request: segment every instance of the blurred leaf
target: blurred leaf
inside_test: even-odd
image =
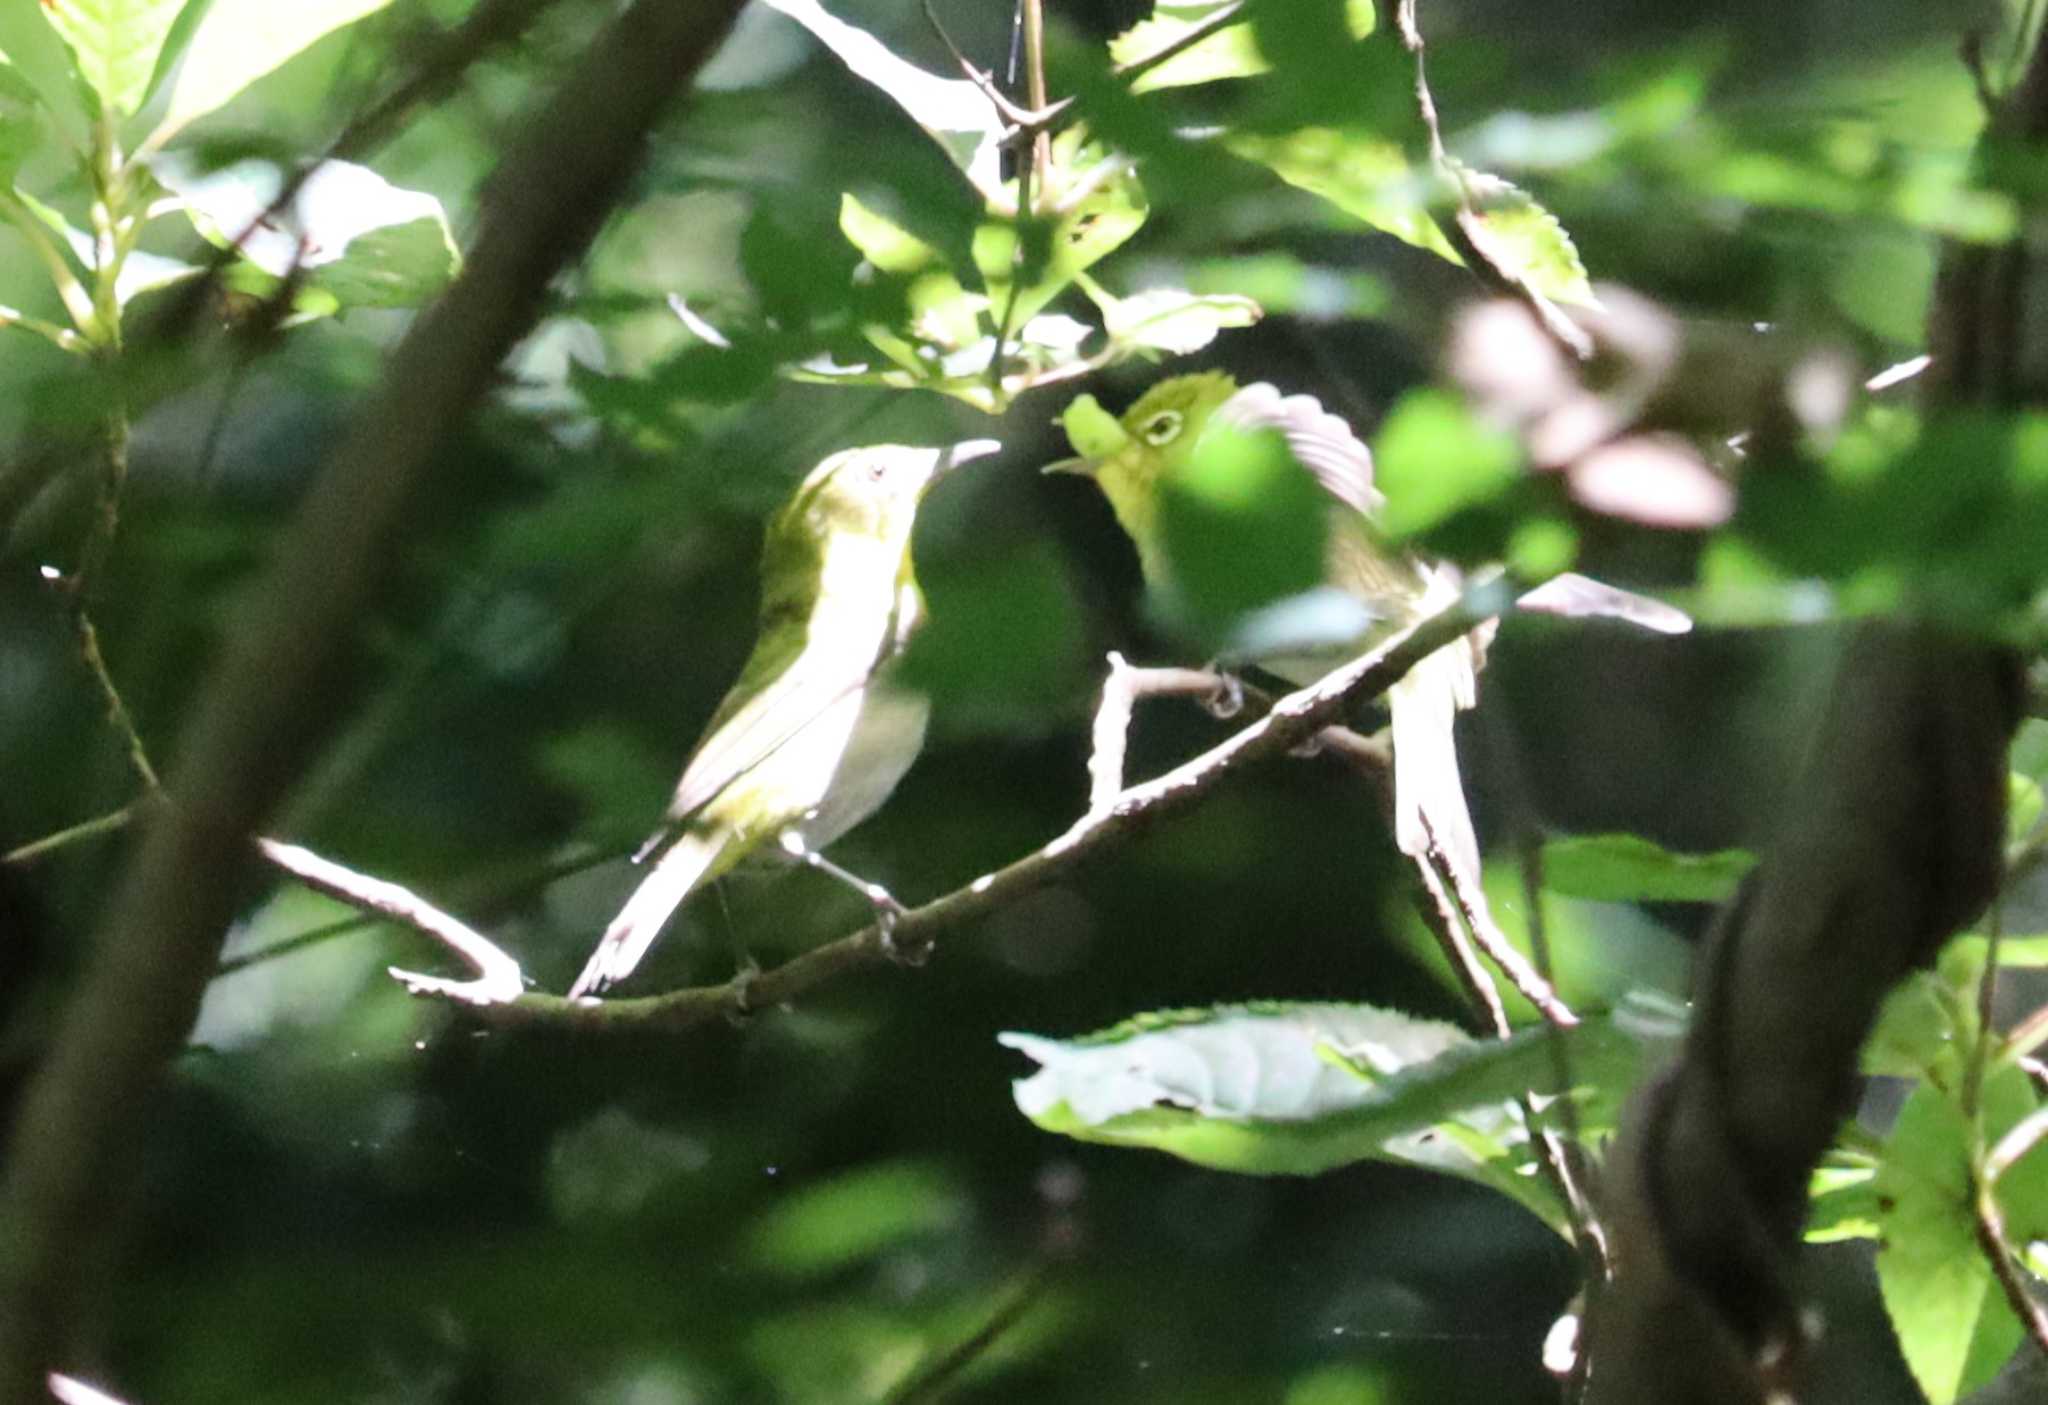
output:
[[[1134,94],[1268,72],[1270,67],[1260,54],[1249,22],[1231,23],[1139,76],[1130,86]],[[1148,17],[1109,41],[1109,57],[1119,66],[1130,65],[1181,41],[1188,33],[1236,0],[1199,0],[1195,3],[1172,3],[1162,0]]]
[[[167,110],[141,149],[155,150],[191,122],[221,107],[248,86],[328,34],[392,3],[387,0],[196,0],[205,10],[175,60]]]
[[[1574,897],[1603,901],[1638,902],[1672,901],[1718,903],[1732,897],[1742,878],[1756,865],[1755,855],[1735,848],[1708,854],[1687,854],[1668,850],[1634,834],[1616,833],[1596,836],[1575,836],[1547,842],[1543,848],[1543,879],[1547,890]]]
[[[1133,80],[1130,91],[1137,93],[1267,73],[1271,66],[1262,55],[1250,21],[1228,24]],[[1151,15],[1109,42],[1109,57],[1120,67],[1135,64],[1182,41],[1184,37],[1226,8],[1228,0],[1160,0]],[[1375,28],[1374,0],[1345,0],[1345,22],[1351,39],[1362,39]]]
[[[622,1108],[610,1106],[556,1135],[548,1148],[545,1184],[549,1205],[560,1221],[583,1228],[607,1220],[626,1219],[642,1211],[648,1202],[690,1174],[706,1168],[712,1154],[702,1139],[638,1120]]]
[[[151,168],[163,185],[177,196],[199,233],[218,246],[234,245],[248,265],[268,278],[249,285],[252,292],[296,275],[309,290],[327,294],[341,307],[416,307],[437,295],[460,270],[460,257],[440,202],[430,195],[393,186],[369,168],[342,161],[327,161],[305,179],[287,210],[265,214],[283,189],[283,172],[269,161],[247,160],[206,172],[176,154],[157,157]]]
[[[115,283],[116,301],[123,307],[140,294],[173,284],[202,271],[199,266],[137,249],[125,257]],[[61,212],[18,188],[14,194],[42,223],[60,235],[80,269],[91,272],[98,257],[93,237],[70,223]]]
[[[2015,772],[2008,776],[2008,802],[2006,838],[2007,845],[2017,845],[2026,839],[2040,822],[2044,808],[2044,796],[2041,786],[2032,778]]]
[[[930,617],[913,641],[903,665],[907,676],[934,699],[934,725],[952,735],[1037,735],[1071,718],[1088,685],[1088,658],[1081,627],[1082,616],[1058,556],[1046,543],[1036,542],[1016,550],[980,553],[959,567],[920,562],[920,575],[930,601]]]
[[[1923,1083],[1908,1099],[1890,1135],[1875,1185],[1881,1211],[1877,1265],[1882,1295],[1906,1361],[1932,1405],[1947,1405],[1989,1381],[2020,1344],[2023,1332],[1978,1244],[1973,1207],[1971,1128],[1955,1105],[1933,1084]]]
[[[1871,1166],[1831,1166],[1825,1164],[1815,1171],[1810,1188],[1810,1197],[1803,1236],[1807,1243],[1824,1244],[1859,1238],[1878,1238],[1881,1203],[1875,1187],[1875,1168]]]
[[[985,197],[993,198],[1000,184],[1000,144],[1004,122],[988,98],[971,80],[940,78],[896,56],[875,36],[828,13],[817,0],[764,0],[768,5],[802,26],[837,56],[854,74],[878,88],[907,113],[941,148]]]
[[[0,52],[0,186],[10,185],[23,160],[37,148],[45,133],[48,115],[40,93],[4,52]]]
[[[1105,329],[1113,342],[1135,348],[1144,348],[1178,355],[1192,353],[1210,344],[1222,329],[1249,326],[1262,316],[1258,304],[1246,296],[1226,294],[1199,295],[1176,289],[1153,289],[1120,298],[1103,295],[1096,298],[1103,311]]]
[[[1400,539],[1423,533],[1465,508],[1485,503],[1517,483],[1522,467],[1519,447],[1512,436],[1481,424],[1454,395],[1437,389],[1412,390],[1393,407],[1374,444],[1376,482],[1386,498],[1379,524],[1389,537]]]
[[[1966,1029],[1958,1029],[1958,1019],[1965,1007],[1957,1004],[1952,983],[1930,972],[1917,972],[1904,979],[1887,994],[1860,1056],[1860,1067],[1866,1075],[1912,1078],[1936,1077],[1946,1081],[1960,1070],[1961,1038],[1974,1028],[1973,1020]]]
[[[846,237],[875,268],[889,273],[910,274],[941,260],[937,251],[885,217],[865,206],[852,193],[842,193],[839,225]]]
[[[806,1278],[829,1274],[883,1252],[909,1239],[940,1235],[955,1228],[969,1216],[969,1201],[952,1177],[929,1162],[898,1161],[863,1167],[814,1186],[803,1187],[755,1222],[747,1233],[747,1257],[759,1268],[783,1277]]]
[[[139,108],[149,88],[163,43],[186,0],[40,0],[42,13],[71,49],[78,75],[89,97],[117,116],[129,116]]]
[[[1212,422],[1188,452],[1169,464],[1161,482],[1160,528],[1174,593],[1169,608],[1188,614],[1191,626],[1208,633],[1227,627],[1239,616],[1321,585],[1325,548],[1332,510],[1328,496],[1292,454],[1279,431],[1247,431]]]
[[[1115,452],[1129,442],[1129,437],[1116,417],[1103,408],[1092,394],[1083,394],[1071,400],[1062,412],[1059,421],[1076,453],[1084,457],[1103,457]]]
[[[1017,325],[1029,320],[1089,269],[1129,240],[1145,222],[1148,212],[1147,196],[1125,156],[1079,144],[1079,130],[1069,130],[1054,146],[1053,190],[1086,191],[1078,199],[1062,198],[1054,218],[983,224],[973,236],[974,260],[995,311]],[[1017,285],[1013,306],[1009,306],[1012,284]],[[1009,198],[1014,202],[1014,182]]]

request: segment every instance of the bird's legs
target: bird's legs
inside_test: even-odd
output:
[[[883,952],[894,961],[903,959],[892,937],[895,925],[907,909],[882,886],[860,878],[807,845],[800,833],[792,830],[783,832],[778,841],[783,851],[797,861],[859,893],[872,906]]]

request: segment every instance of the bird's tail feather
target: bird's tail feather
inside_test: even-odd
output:
[[[1457,877],[1476,886],[1480,873],[1479,848],[1462,786],[1455,747],[1454,722],[1459,708],[1471,705],[1474,689],[1472,651],[1462,639],[1427,657],[1389,690],[1395,787],[1395,828],[1398,847],[1412,857],[1426,853],[1433,838]]]
[[[714,871],[733,836],[728,829],[686,829],[658,859],[616,915],[568,993],[571,998],[601,991],[630,975],[678,907],[701,882]]]

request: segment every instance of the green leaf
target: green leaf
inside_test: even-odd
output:
[[[1843,1166],[1825,1165],[1816,1169],[1810,1185],[1810,1201],[1803,1238],[1810,1243],[1831,1243],[1858,1238],[1875,1238],[1879,1233],[1880,1201],[1875,1188],[1875,1167],[1868,1165]]]
[[[1249,432],[1213,423],[1186,454],[1170,464],[1161,483],[1160,526],[1173,589],[1167,608],[1187,616],[1183,623],[1209,638],[1227,631],[1242,616],[1310,591],[1322,583],[1326,543],[1331,523],[1330,498],[1293,456],[1283,435],[1271,430]],[[1348,638],[1369,623],[1354,606]]]
[[[163,43],[186,0],[42,0],[42,13],[71,50],[78,75],[88,95],[117,117],[130,115],[138,109],[147,94]]]
[[[2044,795],[2040,784],[2028,776],[2013,772],[2009,776],[2007,827],[2006,841],[2008,845],[2017,845],[2027,839],[2041,819],[2044,808]]]
[[[1091,146],[1079,146],[1079,132],[1070,130],[1054,147],[1054,189],[1086,190],[1079,199],[1060,204],[1057,217],[983,224],[976,230],[972,243],[974,260],[994,308],[1015,326],[1030,320],[1091,267],[1130,239],[1149,215],[1145,192],[1126,158]],[[1006,188],[1006,198],[1015,203],[1015,184]],[[1014,305],[1006,308],[1015,284]]]
[[[1738,848],[1697,855],[1674,852],[1633,834],[1618,833],[1564,838],[1543,845],[1543,887],[1563,895],[1600,901],[1648,902],[1669,901],[1716,903],[1727,900],[1756,861],[1754,855]]]
[[[1517,1098],[1523,1091],[1556,1091],[1548,1031],[1533,1031],[1506,1041],[1477,1042],[1452,1026],[1366,1005],[1271,1002],[1141,1016],[1098,1034],[1067,1041],[1009,1032],[998,1040],[1038,1061],[1040,1070],[1012,1086],[1020,1111],[1043,1129],[1086,1141],[1159,1150],[1208,1167],[1258,1174],[1311,1174],[1368,1159],[1416,1165],[1472,1179],[1510,1194],[1557,1227],[1564,1219],[1543,1185],[1520,1172],[1530,1163]],[[1611,1110],[1633,1079],[1642,1052],[1635,1039],[1611,1021],[1590,1021],[1571,1036],[1574,1070],[1612,1095],[1600,1101]],[[1588,1133],[1612,1124],[1610,1118],[1595,1117]]]
[[[273,163],[251,159],[205,173],[175,156],[158,156],[151,166],[158,179],[181,200],[188,216],[202,235],[223,248],[235,241],[251,275],[239,282],[244,291],[267,293],[291,275],[337,308],[418,306],[436,296],[460,270],[460,256],[440,203],[433,196],[392,186],[367,167],[329,160],[304,181],[288,210],[262,218],[282,188],[283,174]]]
[[[1115,452],[1129,442],[1129,437],[1116,417],[1103,408],[1092,394],[1083,394],[1070,401],[1058,419],[1077,454],[1088,458],[1103,457]]]
[[[1230,294],[1200,295],[1177,289],[1154,289],[1123,297],[1097,296],[1110,340],[1125,347],[1155,350],[1177,355],[1192,353],[1210,344],[1222,329],[1253,325],[1262,314],[1259,305],[1248,297]]]
[[[1284,181],[1321,198],[1370,226],[1457,263],[1461,261],[1429,210],[1430,182],[1411,168],[1399,142],[1375,134],[1345,132],[1325,127],[1308,127],[1283,136],[1238,135],[1225,141],[1232,153],[1270,169]]]
[[[43,139],[48,114],[40,93],[4,52],[0,52],[0,186],[10,185],[21,164]]]
[[[1271,65],[1261,52],[1250,22],[1229,23],[1171,58],[1139,75],[1130,85],[1133,93],[1257,75],[1270,71]],[[1225,7],[1229,0],[1162,0],[1149,16],[1109,42],[1109,56],[1118,67],[1134,64],[1170,47]],[[1346,16],[1352,38],[1364,38],[1375,26],[1373,0],[1347,0]]]
[[[1935,1076],[1945,1083],[1960,1075],[1959,1035],[1974,1031],[1974,1021],[1967,1030],[1958,1028],[1958,1017],[1969,1007],[1956,1004],[1955,991],[1943,978],[1928,972],[1914,972],[1888,993],[1860,1056],[1860,1067],[1866,1075],[1917,1078]]]
[[[747,1257],[760,1267],[783,1276],[805,1278],[821,1276],[869,1258],[908,1239],[941,1236],[967,1219],[970,1207],[959,1186],[936,1166],[904,1160],[865,1167],[800,1191],[755,1223],[747,1237]]]
[[[193,27],[172,72],[168,109],[141,149],[156,150],[192,121],[218,109],[258,79],[266,75],[326,35],[389,5],[392,0],[211,0],[197,25]]]
[[[115,279],[116,302],[123,307],[140,294],[177,283],[202,271],[199,266],[164,256],[137,250],[127,254]],[[95,241],[91,235],[71,224],[58,209],[17,188],[13,193],[41,222],[60,236],[81,269],[90,272],[97,261]]]
[[[868,208],[850,193],[842,193],[839,227],[847,238],[875,268],[889,273],[909,274],[941,261],[937,251],[886,217]]]
[[[1418,535],[1465,508],[1484,504],[1514,484],[1521,472],[1521,453],[1512,435],[1480,424],[1452,393],[1425,388],[1408,394],[1397,403],[1382,428],[1375,446],[1376,482],[1387,498],[1380,524],[1389,536],[1398,539]]]
[[[853,72],[888,96],[928,134],[986,198],[993,198],[1000,187],[1000,152],[1004,121],[986,96],[971,80],[940,78],[897,56],[875,36],[832,15],[816,0],[764,0],[771,7],[808,30]]]
[[[1557,218],[1522,189],[1499,177],[1463,168],[1457,176],[1472,204],[1474,218],[1465,225],[1473,240],[1498,270],[1547,299],[1592,308],[1600,306],[1575,245]]]
[[[1971,1186],[1972,1140],[1969,1125],[1955,1105],[1932,1084],[1922,1084],[1909,1098],[1893,1130],[1876,1180],[1882,1243],[1876,1260],[1882,1295],[1908,1365],[1932,1405],[1946,1405],[1989,1381],[2019,1345],[2023,1328],[2010,1309],[1977,1241]]]

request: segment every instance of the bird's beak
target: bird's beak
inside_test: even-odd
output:
[[[1077,456],[1055,461],[1044,466],[1041,470],[1041,474],[1070,474],[1088,477],[1094,477],[1098,460],[1087,456]]]
[[[962,464],[1000,452],[1002,445],[998,440],[984,438],[964,441],[951,445],[940,451],[938,462],[933,474],[934,478],[944,475]]]

